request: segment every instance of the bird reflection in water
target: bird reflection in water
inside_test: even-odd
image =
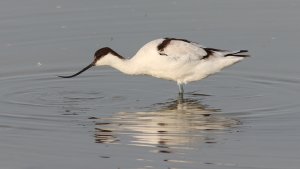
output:
[[[158,103],[151,106],[152,111],[138,112],[121,112],[109,118],[95,118],[95,139],[96,143],[125,144],[139,146],[156,147],[155,151],[161,153],[172,153],[172,149],[173,147],[186,149],[194,147],[203,143],[216,143],[216,135],[240,123],[238,122],[240,121],[220,113],[222,110],[210,108],[206,105],[201,104],[201,102],[192,98],[183,99],[183,98],[169,100],[163,103]]]

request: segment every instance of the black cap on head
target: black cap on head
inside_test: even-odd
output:
[[[116,56],[121,59],[124,59],[124,57],[123,57],[114,51],[110,48],[109,47],[106,47],[102,48],[96,51],[94,55],[95,59],[95,63],[97,61],[109,53],[111,53],[111,54]]]

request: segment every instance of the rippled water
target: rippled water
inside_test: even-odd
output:
[[[242,2],[231,0],[230,3],[205,1],[204,2],[192,1],[183,2],[173,1],[156,2],[128,1],[88,1],[84,2],[74,1],[25,1],[0,1],[0,53],[1,57],[0,68],[0,168],[24,168],[28,169],[43,168],[115,168],[193,168],[264,169],[299,168],[300,154],[299,140],[300,116],[300,92],[299,60],[296,47],[299,43],[299,25],[296,21],[299,14],[298,1],[272,1]],[[69,74],[78,70],[91,61],[93,52],[99,47],[110,46],[125,55],[131,56],[143,43],[161,36],[171,36],[187,38],[215,47],[237,49],[250,49],[252,57],[212,77],[186,86],[186,93],[183,99],[177,96],[177,87],[175,83],[144,76],[127,76],[109,68],[95,68],[73,79],[61,79],[56,75]]]

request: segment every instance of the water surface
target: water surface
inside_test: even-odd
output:
[[[163,1],[84,1],[29,1],[12,0],[0,2],[0,52],[1,58],[0,71],[0,168],[28,168],[32,169],[73,168],[113,168],[193,168],[264,169],[299,168],[300,153],[299,144],[300,114],[299,94],[300,72],[298,67],[299,59],[297,49],[300,34],[298,20],[300,3],[296,1],[256,1],[242,2],[234,0],[224,2],[202,1]],[[73,73],[91,62],[94,50],[108,45],[125,56],[131,56],[146,42],[159,37],[168,37],[186,38],[202,43],[206,46],[229,49],[249,49],[252,57],[216,75],[202,81],[187,85],[184,99],[178,98],[176,83],[143,76],[127,76],[109,68],[95,68],[73,79],[61,79],[56,76]]]

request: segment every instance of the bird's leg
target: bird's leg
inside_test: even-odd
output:
[[[178,84],[179,90],[179,94],[183,95],[184,91],[183,86],[183,84]]]
[[[183,84],[182,83],[178,83],[179,90],[177,102],[178,104],[182,104],[184,102],[183,93],[184,93]]]
[[[179,93],[177,99],[177,103],[180,104],[184,103],[183,93]]]

